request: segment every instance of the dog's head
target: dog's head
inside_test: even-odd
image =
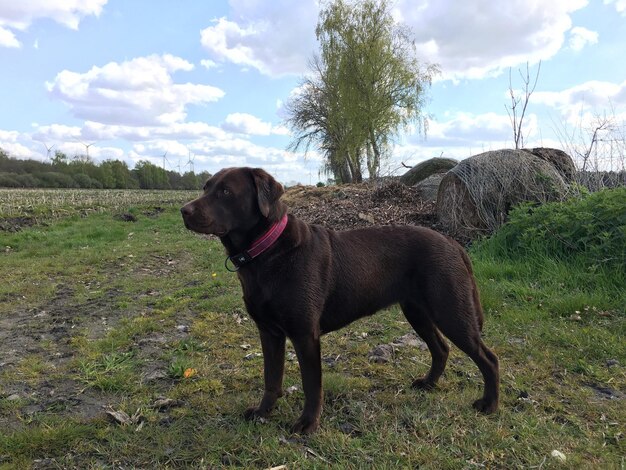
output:
[[[212,234],[222,237],[226,236],[233,231],[246,231],[257,225],[263,218],[271,222],[277,221],[284,215],[286,208],[279,200],[284,191],[282,185],[264,170],[257,168],[229,168],[220,170],[205,183],[202,196],[186,204],[181,210],[185,226],[189,229],[199,233]]]

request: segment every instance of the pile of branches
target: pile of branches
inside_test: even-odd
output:
[[[288,205],[290,212],[309,223],[319,224],[334,230],[343,230],[378,225],[388,225],[397,224],[436,227],[435,203],[422,201],[419,190],[404,185],[394,179],[381,184],[367,183],[325,187],[295,186],[288,189],[283,197],[284,202]]]

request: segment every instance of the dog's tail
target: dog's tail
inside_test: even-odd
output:
[[[457,247],[461,254],[464,263],[469,274],[470,281],[472,284],[472,290],[473,300],[474,304],[480,331],[483,329],[484,317],[482,306],[480,300],[479,290],[478,290],[473,272],[471,261],[466,251],[459,243],[452,239],[451,239]]]

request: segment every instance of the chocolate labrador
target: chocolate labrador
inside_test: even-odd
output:
[[[284,188],[263,169],[229,168],[218,172],[206,182],[201,197],[186,204],[181,210],[185,225],[191,231],[219,236],[227,252],[226,267],[237,271],[247,311],[259,329],[264,360],[265,391],[259,405],[246,410],[245,418],[267,417],[282,393],[286,337],[291,340],[299,362],[305,400],[303,412],[291,429],[296,433],[311,433],[319,426],[323,398],[320,345],[320,336],[393,304],[399,304],[407,320],[427,345],[433,358],[428,374],[412,382],[413,388],[432,389],[444,370],[450,349],[442,334],[448,338],[476,363],[484,378],[484,394],[472,405],[479,411],[490,414],[498,408],[499,372],[497,357],[481,340],[483,316],[470,261],[463,248],[452,239],[428,228],[411,226],[387,226],[336,232],[318,225],[308,224],[292,215],[280,199]]]

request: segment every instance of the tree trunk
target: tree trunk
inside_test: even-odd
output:
[[[378,178],[380,169],[380,150],[376,141],[375,133],[374,133],[373,129],[370,129],[370,136],[371,150],[373,154],[371,160],[368,154],[368,171],[371,179]]]
[[[356,149],[354,155],[348,154],[348,160],[350,167],[352,178],[351,182],[356,183],[362,183],[362,174],[360,166],[359,157],[359,151]]]

